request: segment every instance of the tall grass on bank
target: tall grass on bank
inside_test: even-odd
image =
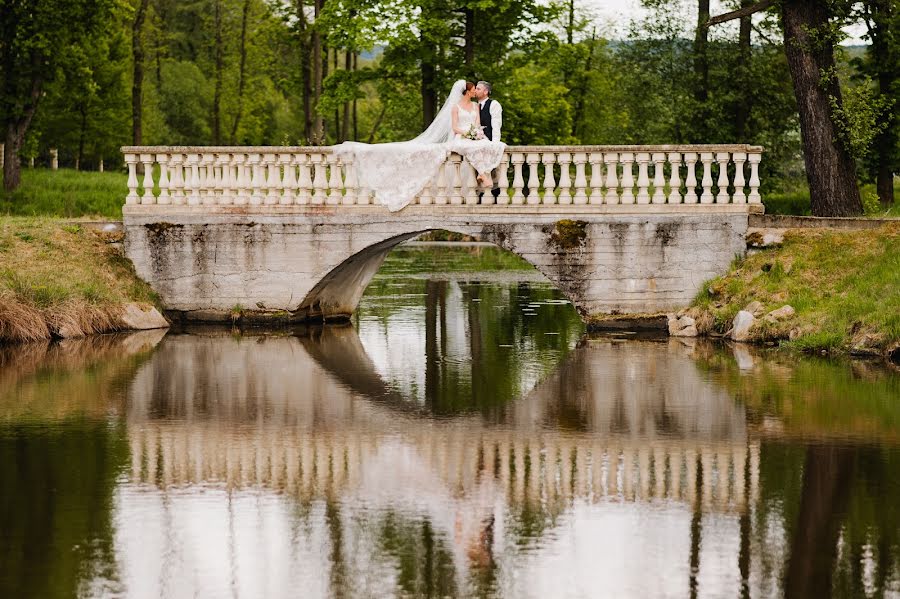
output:
[[[900,221],[871,230],[844,232],[817,229],[787,232],[782,246],[765,250],[736,262],[729,273],[706,284],[694,303],[705,326],[722,334],[728,329],[736,313],[754,300],[763,303],[766,312],[788,304],[797,312],[789,319],[775,323],[760,321],[753,331],[759,341],[794,339],[789,343],[795,348],[808,351],[844,352],[863,345],[868,349],[881,351],[900,341]]]
[[[127,194],[127,175],[122,172],[94,172],[69,169],[23,168],[21,186],[12,194],[0,193],[0,215],[29,216],[52,216],[69,218],[80,217],[96,217],[122,219],[121,207]]]
[[[158,299],[149,287],[137,278],[130,262],[92,231],[79,226],[52,219],[0,216],[0,343],[47,339],[58,336],[69,337],[116,330],[121,327],[119,315],[124,305],[131,302],[158,304]]]

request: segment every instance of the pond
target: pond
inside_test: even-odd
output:
[[[492,596],[502,597],[875,597],[900,596],[900,375],[881,364],[808,358],[771,350],[687,340],[587,335],[574,309],[549,282],[511,255],[488,246],[412,245],[395,249],[369,288],[350,324],[265,331],[212,328],[149,332],[0,348],[0,597],[286,597]]]

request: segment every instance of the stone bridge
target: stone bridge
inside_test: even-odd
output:
[[[158,292],[167,308],[195,320],[227,320],[235,309],[247,314],[289,316],[293,320],[346,318],[354,311],[366,286],[392,248],[427,231],[441,229],[470,235],[509,250],[531,263],[568,297],[581,315],[650,313],[680,308],[690,303],[704,281],[725,272],[735,255],[743,255],[750,212],[762,212],[758,171],[762,148],[742,145],[510,147],[498,171],[501,189],[498,199],[488,193],[479,201],[473,169],[454,153],[414,203],[396,214],[372,202],[371,193],[356,186],[354,164],[341,162],[327,147],[123,147],[129,170],[129,190],[123,210],[127,253],[140,276]]]

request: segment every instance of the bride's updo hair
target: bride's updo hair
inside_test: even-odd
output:
[[[465,85],[465,89],[462,92],[463,95],[475,88],[475,84],[474,83],[470,81],[466,81]]]

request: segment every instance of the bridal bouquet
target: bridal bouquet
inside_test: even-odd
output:
[[[472,140],[478,140],[485,139],[485,135],[483,131],[483,127],[479,127],[472,123],[467,131],[463,135],[464,138]]]

